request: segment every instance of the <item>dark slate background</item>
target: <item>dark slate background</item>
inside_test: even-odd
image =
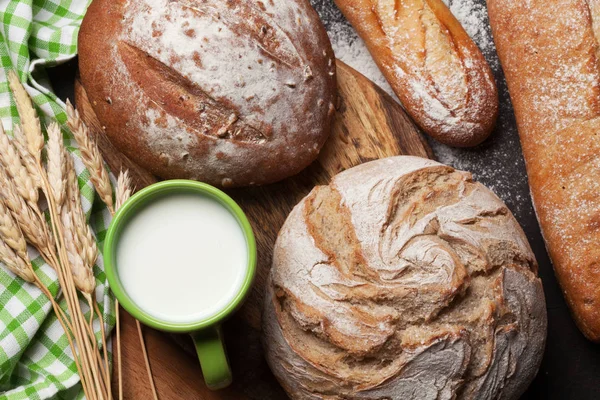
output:
[[[600,346],[588,342],[575,326],[554,275],[535,216],[529,194],[527,179],[512,107],[503,75],[494,50],[483,52],[494,71],[500,94],[500,117],[493,135],[481,145],[473,149],[451,149],[432,140],[430,142],[438,160],[458,168],[472,172],[476,179],[494,190],[506,203],[513,212],[525,231],[539,263],[539,271],[545,290],[549,322],[546,349],[540,371],[529,389],[522,399],[579,399],[600,399]],[[354,32],[331,0],[311,0],[329,31],[341,32],[354,41]],[[76,60],[50,70],[50,76],[56,91],[61,98],[73,98],[73,80],[76,70]],[[484,30],[475,35],[474,40],[479,44],[492,39],[487,25]],[[481,6],[485,6],[485,0],[445,0],[450,3],[477,3]],[[485,8],[480,16],[487,23]]]

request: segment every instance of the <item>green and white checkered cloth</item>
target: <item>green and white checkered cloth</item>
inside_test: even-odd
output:
[[[0,265],[0,399],[63,399],[83,398],[75,363],[65,334],[57,320],[46,297],[37,288],[17,278]],[[7,83],[7,71],[11,69],[17,72],[37,107],[40,114],[45,116],[46,122],[55,118],[63,125],[66,121],[65,104],[53,94],[44,69],[74,58],[76,53],[77,36],[82,18],[90,0],[0,0],[0,119],[5,129],[10,132],[14,124],[18,122],[18,114]],[[95,201],[95,193],[80,160],[77,156],[75,161],[84,205],[101,247],[110,216],[105,207]],[[94,270],[97,280],[96,297],[109,327],[114,326],[113,301],[109,294],[101,256]],[[59,289],[55,273],[37,254],[31,253],[37,273],[55,295]],[[65,142],[71,151],[75,151],[76,144],[65,129]],[[99,325],[96,321],[95,330],[99,332]],[[67,309],[63,298],[61,306]]]

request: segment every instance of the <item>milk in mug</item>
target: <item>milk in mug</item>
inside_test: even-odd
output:
[[[164,322],[181,323],[197,322],[214,316],[226,307],[239,292],[247,275],[249,252],[243,229],[234,215],[223,204],[207,195],[190,193],[176,193],[157,198],[138,210],[123,228],[116,251],[117,272],[125,291],[138,307],[150,315]]]

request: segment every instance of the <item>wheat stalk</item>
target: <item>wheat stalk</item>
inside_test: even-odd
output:
[[[115,191],[116,195],[116,211],[130,198],[132,190],[128,171],[121,171],[117,181],[117,187]],[[136,319],[136,325],[144,359],[147,373],[154,400],[158,400],[158,395],[154,381],[147,350],[142,329],[140,322]],[[120,337],[119,312],[119,303],[117,299],[115,303],[116,320],[117,322],[116,330],[117,338],[118,368],[119,399],[122,399],[122,387],[121,354]]]
[[[85,293],[91,294],[95,288],[95,279],[93,273],[93,266],[97,257],[97,247],[85,218],[85,214],[80,209],[80,201],[78,192],[74,193],[73,189],[68,187],[73,185],[72,179],[68,166],[67,169],[67,179],[66,186],[69,198],[61,212],[61,219],[65,233],[66,244],[66,248],[71,264],[73,276],[77,289]]]
[[[101,328],[101,336],[104,354],[104,363],[99,355],[93,331],[93,317],[88,324],[87,329],[94,346],[93,350],[96,354],[97,362],[104,379],[105,389],[107,393],[111,392],[106,338],[103,318],[93,296],[93,291],[95,287],[95,279],[93,273],[93,268],[98,255],[97,245],[82,208],[80,194],[72,158],[65,153],[64,174],[66,178],[66,185],[67,199],[64,210],[61,216],[69,244],[65,247],[71,261],[72,271],[75,285],[84,295],[90,306],[90,309],[97,313]],[[100,165],[103,169],[103,159],[98,157],[98,162],[90,161],[93,157],[95,145],[91,139],[81,147],[82,159],[88,167]],[[106,186],[112,193],[112,187],[108,178],[107,172],[103,170],[106,177],[91,175],[91,181],[98,187]],[[78,130],[87,136],[87,128],[82,124]]]
[[[80,193],[73,161],[70,155],[62,147],[62,175],[65,179],[64,191],[66,196],[61,212],[61,217],[66,241],[65,247],[71,266],[71,272],[76,288],[83,293],[84,297],[88,302],[91,310],[90,319],[87,325],[87,332],[93,344],[92,353],[95,354],[97,365],[100,369],[103,381],[99,381],[108,396],[110,396],[110,379],[108,362],[107,345],[104,330],[104,323],[102,315],[98,313],[102,334],[102,339],[104,354],[104,364],[98,350],[93,329],[93,313],[98,309],[93,296],[95,285],[95,278],[93,274],[93,267],[96,261],[98,253],[96,242],[86,219],[81,203]]]
[[[4,131],[2,124],[0,124],[0,151],[1,167],[0,183],[3,187],[0,191],[5,200],[9,202],[12,209],[7,208],[3,200],[0,204],[0,216],[1,224],[0,228],[1,246],[0,256],[9,269],[25,280],[34,283],[44,294],[50,300],[59,322],[65,330],[69,344],[74,354],[76,354],[74,345],[69,332],[74,331],[71,323],[57,303],[50,292],[36,275],[27,253],[27,244],[21,228],[24,227],[28,237],[38,248],[49,262],[53,245],[52,236],[48,237],[47,227],[37,204],[39,197],[40,180],[35,168],[35,162],[27,147],[24,135],[19,126],[15,126],[16,140],[10,141]],[[81,364],[75,359],[77,370],[81,372]],[[14,250],[15,254],[10,252]]]
[[[93,267],[97,258],[97,245],[83,211],[77,178],[72,158],[63,147],[62,151],[63,155],[62,173],[66,178],[64,188],[66,199],[61,211],[61,218],[67,242],[66,249],[71,265],[71,270],[76,288],[83,293],[84,298],[88,301],[90,308],[90,319],[87,326],[88,334],[93,344],[93,350],[104,381],[107,393],[111,394],[110,379],[106,338],[103,318],[94,299],[93,294],[95,287],[95,278],[93,274]],[[104,363],[99,352],[93,329],[93,319],[95,311],[99,317],[104,356]]]
[[[38,189],[34,183],[27,169],[23,164],[17,151],[5,133],[1,123],[0,125],[0,160],[10,176],[15,181],[18,192],[23,198],[31,204],[37,204],[39,197]]]
[[[86,326],[87,322],[81,310],[73,275],[71,263],[75,263],[78,261],[72,259],[67,251],[68,243],[66,239],[66,233],[62,224],[53,196],[49,194],[51,191],[49,181],[40,163],[38,166],[49,205],[53,231],[57,238],[57,245],[56,249],[58,254],[55,257],[55,264],[61,283],[73,322],[74,329],[73,331],[75,339],[80,350],[80,359],[82,366],[82,374],[80,374],[86,396],[92,400],[103,399],[110,396],[106,390],[96,364],[96,357],[88,335]]]
[[[96,143],[90,136],[87,128],[69,101],[67,103],[68,124],[78,142],[83,162],[90,173],[90,180],[103,201],[108,206],[110,213],[114,212],[112,197],[112,186]],[[83,259],[85,267],[91,272],[97,258],[97,245],[85,218],[81,205],[75,170],[71,160],[67,168],[67,184],[69,192],[70,202],[72,212],[71,217],[72,226],[70,226],[71,231],[77,235],[74,240]],[[104,329],[104,320],[90,292],[87,297],[90,307],[96,311],[100,322],[105,360],[104,366],[99,362],[101,368],[105,374],[109,392],[110,384],[109,369],[107,361],[107,344]],[[85,291],[84,287],[79,289]]]
[[[117,181],[117,187],[115,191],[115,207],[117,211],[130,197],[132,189],[128,171],[121,171]],[[122,399],[122,382],[121,357],[120,334],[120,316],[119,303],[117,299],[115,303],[115,311],[117,324],[116,328],[116,342],[118,361],[118,375],[119,395],[119,399]],[[141,328],[138,322],[138,335],[140,336],[140,340],[145,357],[147,371],[150,371],[149,362],[147,358],[147,353],[145,349],[145,345]],[[153,389],[154,388],[154,384],[151,372],[149,372],[150,380]]]
[[[53,122],[48,129],[48,142],[47,151],[48,157],[47,166],[48,178],[51,185],[55,200],[63,225],[66,241],[65,245],[76,288],[84,293],[91,294],[95,287],[95,280],[92,269],[97,257],[97,246],[83,212],[79,195],[79,191],[72,158],[67,152],[62,141],[61,132],[59,126]]]
[[[129,199],[132,189],[128,171],[121,171],[117,181],[117,187],[115,191],[115,206],[116,210],[120,209],[123,204]],[[115,311],[117,324],[116,328],[116,342],[118,361],[118,373],[119,399],[122,399],[122,371],[120,333],[120,316],[119,303],[117,299],[115,303]],[[149,361],[147,357],[147,352],[145,348],[145,343],[143,339],[143,333],[138,321],[137,325],[138,333],[145,358],[146,367],[148,372],[153,393],[156,396],[153,379],[150,368]]]
[[[91,138],[87,127],[81,119],[77,110],[75,110],[71,103],[67,100],[67,105],[68,125],[75,137],[80,149],[82,160],[84,164],[90,173],[90,179],[102,200],[107,206],[112,214],[114,209],[112,194],[112,187],[107,170],[105,169],[102,157],[95,141]]]
[[[82,381],[84,376],[88,386],[88,391],[85,395],[93,400],[99,399],[110,398],[108,391],[96,363],[97,352],[89,341],[95,341],[95,338],[88,336],[87,322],[79,304],[73,269],[83,271],[78,264],[79,257],[73,257],[74,252],[68,250],[72,244],[67,239],[68,233],[63,226],[57,206],[52,195],[49,180],[42,166],[38,163],[38,169],[44,185],[44,190],[48,200],[53,231],[57,238],[58,261],[57,261],[64,284],[63,289],[66,293],[66,297],[74,324],[74,334],[79,347],[83,370]]]
[[[42,164],[41,152],[44,146],[44,140],[39,121],[30,99],[25,90],[14,73],[9,73],[9,81],[21,119],[24,141],[28,152],[35,161],[35,166],[43,190],[48,202],[51,220],[51,228],[57,240],[56,245],[47,251],[45,258],[55,267],[66,299],[73,323],[73,333],[79,349],[81,368],[80,378],[87,398],[94,400],[99,398],[103,399],[109,397],[96,366],[95,359],[85,327],[86,322],[81,309],[70,268],[69,256],[65,248],[65,240],[58,210],[47,174]],[[15,216],[20,212],[9,204],[16,205],[17,201],[14,197],[7,204]],[[27,238],[29,227],[22,229]],[[22,218],[22,222],[30,222],[26,218]],[[13,196],[9,189],[9,195]],[[15,217],[20,223],[19,218]]]

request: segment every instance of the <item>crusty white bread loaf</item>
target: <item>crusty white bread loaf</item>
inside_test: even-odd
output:
[[[473,181],[470,174],[422,158],[403,156],[369,162],[338,174],[329,185],[317,187],[294,208],[280,231],[274,250],[272,269],[263,314],[264,344],[269,365],[292,399],[400,399],[404,400],[483,399],[517,399],[534,377],[540,364],[545,344],[547,320],[542,285],[536,273],[537,264],[522,230],[502,201],[484,186]]]
[[[600,341],[600,82],[599,42],[600,0],[488,0],[491,26],[515,111],[533,199],[539,221],[555,271],[579,328],[591,340]]]
[[[496,122],[498,111],[498,93],[491,70],[479,49],[447,7],[441,0],[334,0],[365,42],[375,61],[409,114],[424,131],[445,144],[462,147],[477,145],[488,137]]]
[[[79,61],[81,80],[94,109],[108,136],[118,149],[142,167],[163,178],[191,178],[226,187],[265,184],[296,174],[315,159],[328,136],[333,115],[336,89],[335,60],[328,37],[317,15],[307,0],[279,0],[259,1],[249,0],[211,1],[189,0],[181,1],[159,0],[94,0],[86,13],[79,36]]]

